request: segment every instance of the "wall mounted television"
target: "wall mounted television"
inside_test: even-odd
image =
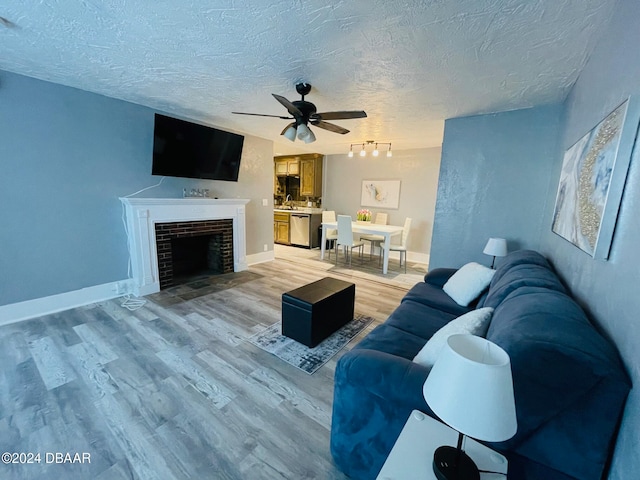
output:
[[[152,175],[232,181],[238,181],[238,177],[244,140],[243,136],[155,113]]]

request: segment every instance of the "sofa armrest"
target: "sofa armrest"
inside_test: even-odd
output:
[[[401,357],[378,351],[358,348],[346,353],[339,361],[336,367],[330,448],[334,460],[340,469],[351,478],[363,480],[375,479],[412,410],[416,409],[433,416],[422,395],[422,387],[429,372],[427,368]]]
[[[425,282],[442,288],[444,285],[455,272],[457,272],[457,269],[451,268],[437,268],[433,270],[428,271],[424,278]]]
[[[335,371],[335,383],[337,388],[344,383],[361,391],[365,391],[389,402],[400,404],[410,405],[423,411],[428,408],[422,394],[422,387],[428,375],[430,369],[405,358],[380,351],[359,348],[351,351],[340,359]],[[427,412],[432,414],[431,409]]]

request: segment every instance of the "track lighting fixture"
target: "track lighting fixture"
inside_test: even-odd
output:
[[[366,148],[369,145],[374,145],[374,150],[373,148],[372,154],[375,158],[379,156],[379,152],[378,145],[388,145],[388,149],[386,155],[388,157],[392,157],[391,143],[383,142],[376,142],[373,140],[364,141],[366,142],[350,144],[350,149],[347,155],[350,159],[354,156],[353,147],[356,146],[360,146],[359,156],[364,157],[367,155]]]

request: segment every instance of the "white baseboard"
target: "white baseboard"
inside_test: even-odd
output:
[[[123,280],[85,288],[73,291],[6,305],[0,306],[0,326],[55,313],[86,305],[119,297],[134,291],[133,279]],[[250,265],[274,260],[274,251],[264,252],[247,256],[247,264]],[[147,292],[140,292],[143,296]]]
[[[78,290],[11,304],[0,306],[0,326],[9,324],[82,306],[119,297],[133,291],[133,280],[127,279],[119,281],[85,288]],[[252,265],[275,260],[275,254],[272,250],[255,254],[247,255],[247,264]],[[429,255],[417,252],[408,252],[408,261],[428,264]]]
[[[275,258],[275,254],[273,250],[269,250],[271,251],[257,253],[246,256],[248,265],[252,265],[274,260]]]
[[[119,297],[131,291],[131,279],[120,281],[89,287],[78,290],[11,304],[0,306],[0,326],[9,324],[82,306]]]
[[[429,265],[430,256],[429,254],[418,252],[413,252],[409,251],[407,255],[408,259],[408,261],[418,263]]]
[[[407,257],[409,262],[419,263],[428,265],[430,256],[426,253],[407,251]],[[398,259],[399,253],[395,252],[390,252],[390,258]],[[369,254],[370,250],[370,244],[365,244],[364,253]],[[376,249],[374,254],[379,255],[379,249]]]

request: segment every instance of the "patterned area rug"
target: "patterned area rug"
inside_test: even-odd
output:
[[[248,339],[249,342],[274,355],[293,366],[302,370],[311,375],[328,361],[366,327],[373,321],[372,317],[357,314],[356,317],[315,347],[310,348],[288,337],[281,335],[281,322],[276,323]]]

